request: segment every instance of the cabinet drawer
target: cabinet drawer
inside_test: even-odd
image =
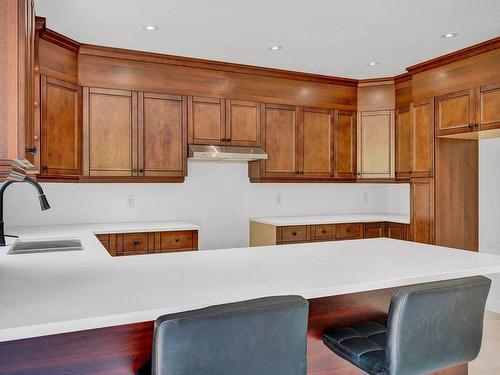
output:
[[[376,222],[374,223],[365,223],[364,226],[364,238],[376,238],[385,237],[386,231],[386,224],[383,222]]]
[[[184,249],[193,249],[193,231],[174,231],[170,232],[161,232],[161,252],[168,251]]]
[[[363,224],[361,223],[350,223],[348,224],[343,224],[337,225],[336,234],[336,238],[341,240],[348,239],[359,239],[363,238]]]
[[[335,228],[333,224],[324,224],[322,225],[316,225],[312,226],[311,232],[311,236],[313,241],[322,241],[333,240],[335,237],[335,231],[334,233]]]
[[[300,242],[304,242],[309,240],[308,231],[308,226],[289,226],[281,227],[281,242],[283,243]]]
[[[397,223],[388,223],[387,226],[387,236],[388,238],[404,240],[406,239],[406,226],[405,224]]]
[[[124,253],[148,253],[148,238],[147,233],[128,233],[123,235],[123,249]]]

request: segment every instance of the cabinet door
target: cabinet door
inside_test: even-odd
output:
[[[432,99],[429,101],[414,103],[412,107],[412,121],[413,147],[413,156],[412,177],[428,177],[433,176],[434,158],[434,107]]]
[[[84,95],[83,113],[84,121],[84,174],[94,176],[131,176],[137,174],[137,93],[123,90],[88,88],[84,88]]]
[[[387,110],[385,111],[371,111],[359,113],[358,130],[358,178],[363,179],[387,179],[394,178],[394,147],[395,143],[394,134],[394,110]]]
[[[464,90],[436,97],[435,109],[436,111],[436,125],[437,135],[441,136],[469,132],[474,130],[475,117],[474,94],[474,90]]]
[[[81,140],[80,133],[78,109],[78,86],[45,76],[41,76],[41,172],[44,174],[80,174],[80,144]]]
[[[356,180],[356,158],[357,154],[356,149],[356,117],[354,112],[336,110],[335,113],[335,129],[334,136],[335,148],[334,146],[335,154],[334,160],[335,164],[335,169],[334,174],[336,179],[347,180]]]
[[[219,145],[223,144],[225,140],[225,119],[224,100],[219,98],[189,97],[189,101],[188,106],[189,112],[188,116],[189,120],[189,144]]]
[[[375,222],[373,223],[365,223],[364,226],[364,238],[377,238],[384,237],[386,234],[386,226],[385,222]]]
[[[478,110],[478,123],[480,127],[480,130],[488,130],[500,128],[500,83],[480,87],[479,91]]]
[[[396,142],[395,147],[396,161],[396,179],[409,179],[413,166],[413,144],[412,123],[410,111],[410,108],[404,108],[395,110],[395,132]]]
[[[182,96],[146,93],[138,93],[138,100],[138,172],[140,176],[184,176],[186,171],[187,155],[187,98]]]
[[[297,120],[298,116],[296,107],[291,106],[273,105],[268,104],[263,107],[262,115],[264,138],[264,147],[268,156],[267,160],[264,161],[264,172],[266,177],[292,177],[299,175],[297,159],[298,149],[298,127]]]
[[[405,224],[397,223],[389,223],[391,222],[387,223],[386,232],[386,236],[389,238],[403,240],[407,239],[406,238],[406,226]]]
[[[432,178],[418,178],[411,181],[411,211],[410,240],[417,242],[431,244],[434,242],[434,182]]]
[[[333,135],[334,131],[333,122],[333,115],[332,111],[328,110],[304,108],[301,114],[300,139],[301,137],[300,150],[300,174],[305,177],[316,178],[333,178]]]
[[[256,147],[260,145],[260,103],[232,100],[226,100],[226,126],[225,133],[226,143],[235,146],[243,146]]]

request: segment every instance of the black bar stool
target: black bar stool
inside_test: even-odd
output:
[[[337,327],[326,330],[323,334],[323,342],[335,353],[369,374],[376,375],[414,375],[427,374],[471,361],[478,356],[481,345],[485,305],[491,281],[483,276],[472,277],[414,285],[399,289],[392,298],[387,319],[365,322],[347,327]]]
[[[158,318],[155,323],[152,356],[152,364],[150,368],[141,370],[138,374],[173,375],[305,375],[307,370],[306,353],[306,343],[308,312],[308,301],[298,296],[277,296],[215,306],[197,310],[167,315]]]

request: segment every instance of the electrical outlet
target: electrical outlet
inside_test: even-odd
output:
[[[369,202],[369,193],[365,192],[364,194],[363,192],[363,201],[365,204]]]
[[[276,196],[276,201],[277,205],[281,205],[282,201],[282,195],[281,193],[277,193]]]
[[[128,195],[127,198],[128,208],[135,208],[135,195]]]

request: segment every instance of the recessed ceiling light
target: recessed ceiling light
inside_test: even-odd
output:
[[[441,37],[442,39],[443,37],[443,39],[456,37],[459,34],[457,33],[447,33],[445,35],[444,33]]]
[[[159,30],[159,26],[155,25],[143,25],[143,29],[147,31],[155,31]]]
[[[275,51],[282,50],[283,48],[283,46],[279,45],[272,45],[274,46],[270,46],[269,49],[273,51]]]
[[[378,62],[370,62],[366,64],[369,66],[375,66],[381,64]]]

